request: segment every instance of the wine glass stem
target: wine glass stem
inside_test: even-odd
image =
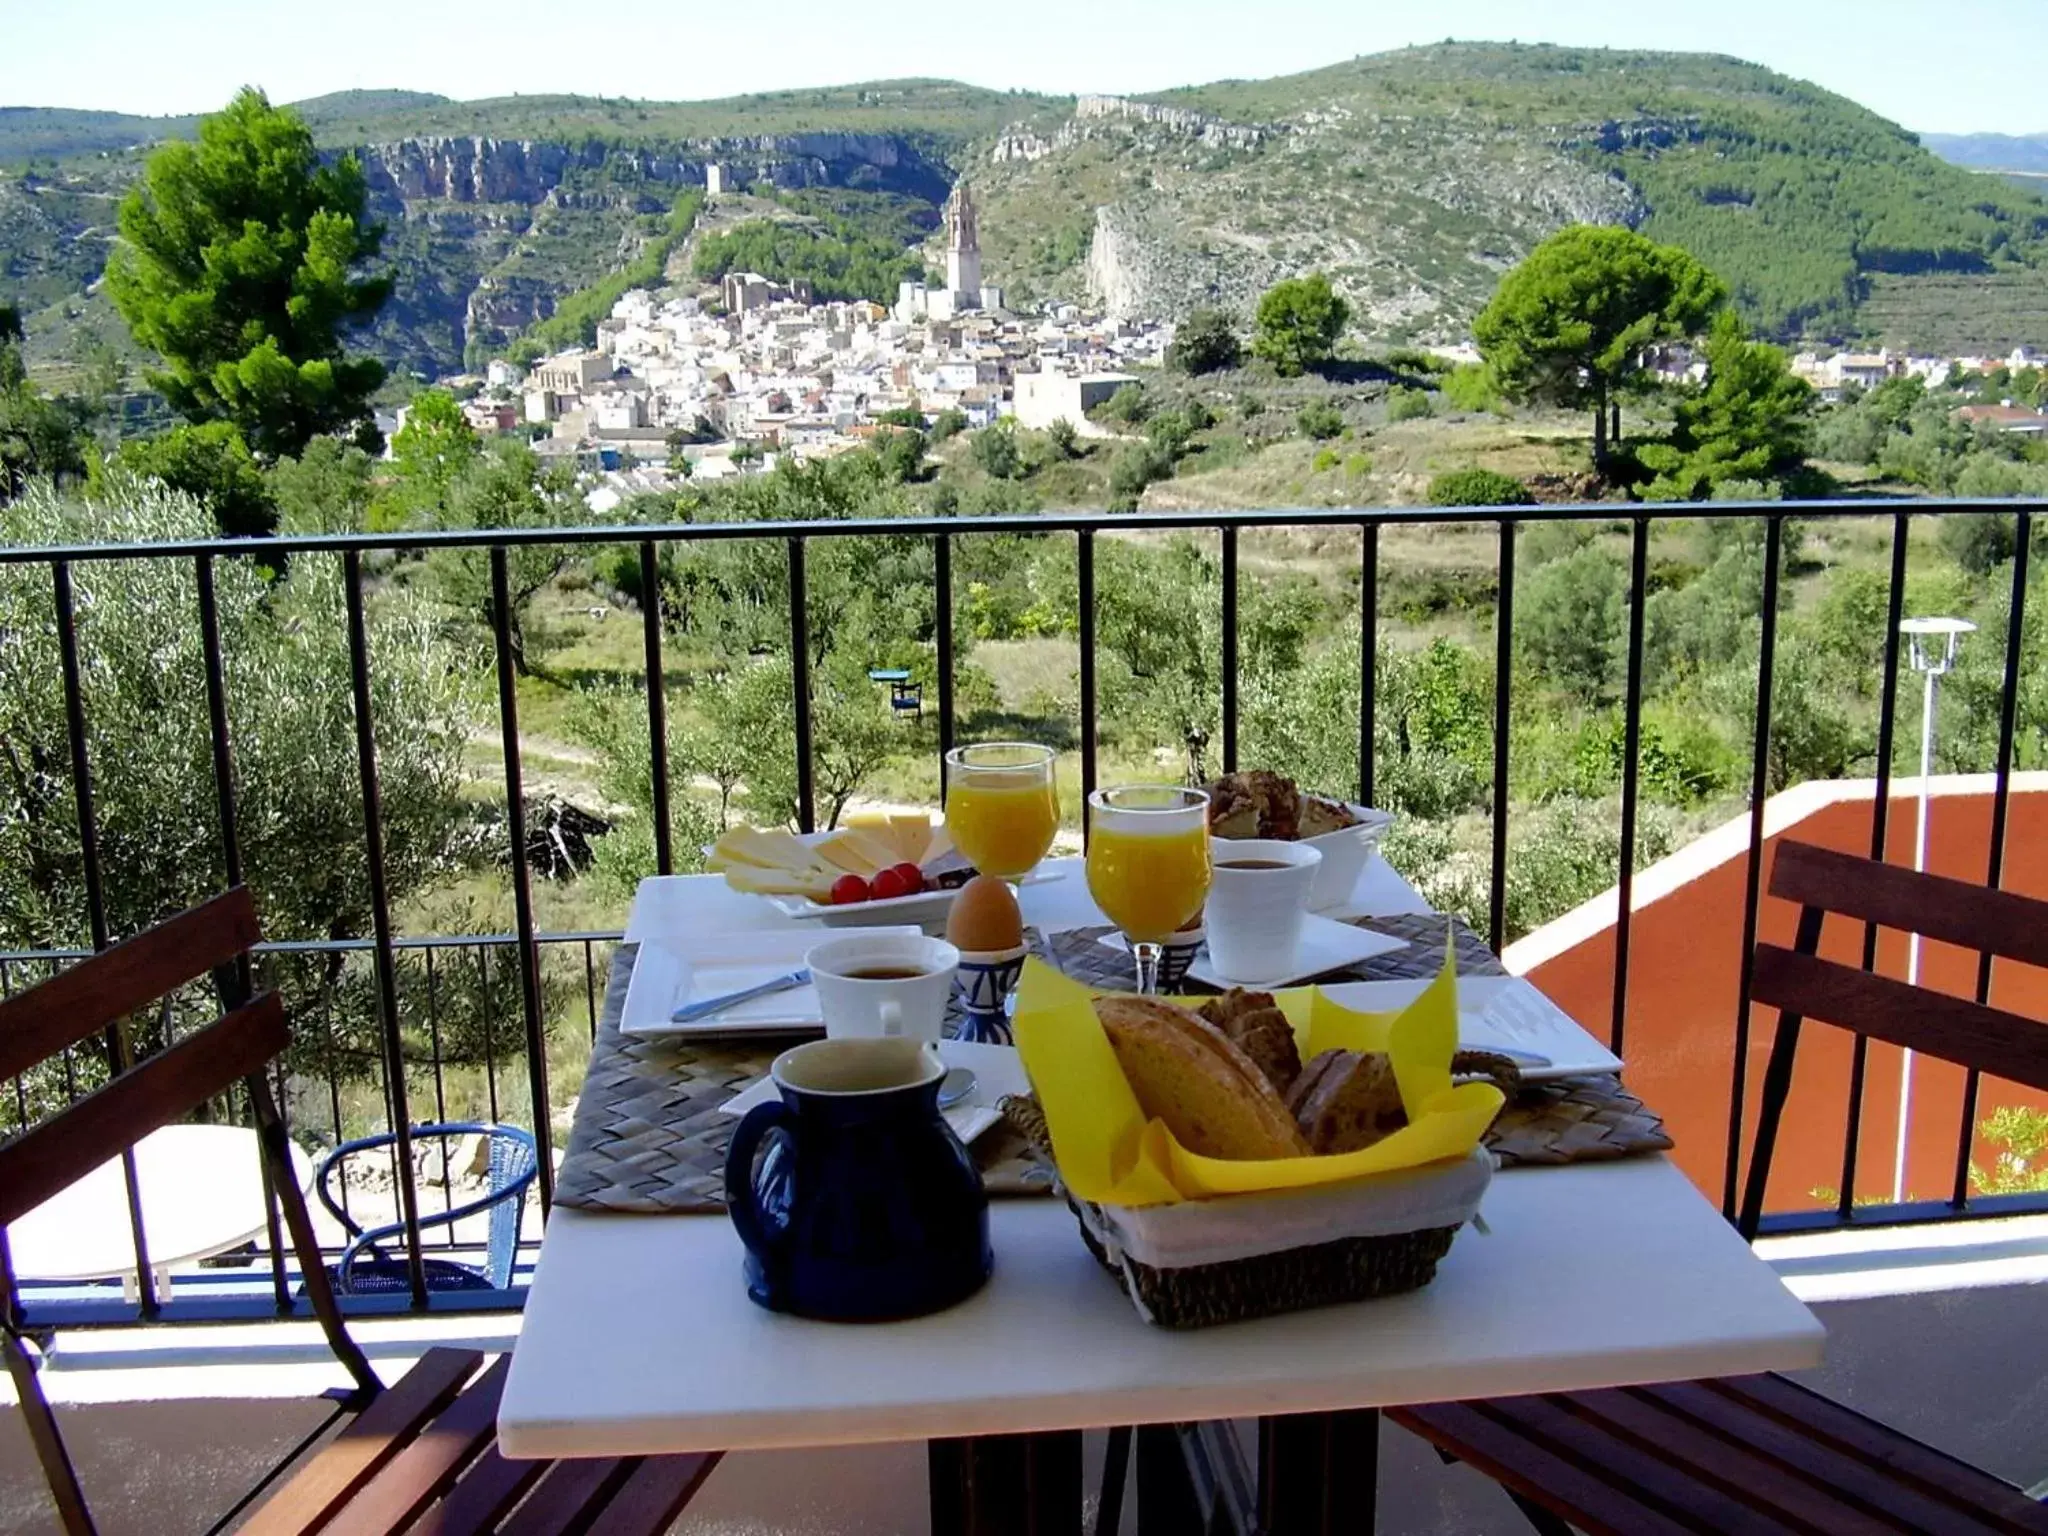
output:
[[[1163,946],[1155,942],[1135,942],[1132,947],[1137,973],[1137,991],[1139,995],[1148,996],[1156,994],[1158,985],[1158,968]]]

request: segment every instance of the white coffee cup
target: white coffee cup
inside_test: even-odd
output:
[[[828,1038],[902,1036],[938,1042],[960,959],[958,948],[942,940],[913,934],[855,934],[823,942],[808,951],[805,962],[813,977]],[[878,977],[873,972],[909,973]]]
[[[1232,981],[1252,983],[1280,980],[1291,974],[1321,855],[1319,851],[1296,841],[1211,839],[1212,881],[1206,902],[1204,922],[1211,965],[1217,974]]]

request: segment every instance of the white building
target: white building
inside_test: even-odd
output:
[[[1139,382],[1134,375],[1114,373],[1076,375],[1043,372],[1018,374],[1014,378],[1014,415],[1021,426],[1042,431],[1054,421],[1064,418],[1078,427],[1087,418],[1088,412],[1106,402],[1122,386]]]

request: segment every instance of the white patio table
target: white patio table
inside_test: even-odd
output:
[[[1461,1233],[1431,1285],[1407,1295],[1183,1334],[1147,1327],[1081,1244],[1071,1214],[1055,1200],[1008,1199],[991,1205],[996,1272],[981,1294],[940,1315],[892,1325],[835,1326],[766,1312],[746,1299],[739,1242],[728,1221],[556,1211],[550,1219],[500,1411],[500,1447],[510,1457],[554,1457],[835,1445],[923,1438],[932,1441],[934,1530],[1079,1531],[1080,1428],[1258,1417],[1273,1432],[1261,1461],[1265,1477],[1314,1480],[1322,1515],[1286,1530],[1333,1530],[1371,1508],[1378,1407],[1811,1367],[1821,1362],[1823,1328],[1670,1162],[1649,1156],[1614,1163],[1514,1170],[1497,1176],[1482,1207],[1486,1230]],[[643,882],[626,935],[632,940],[677,922],[751,929],[791,921],[703,876]],[[1052,864],[1065,878],[1021,891],[1026,920],[1049,930],[1101,923],[1076,859]],[[1362,914],[1428,911],[1415,889],[1376,857],[1361,876],[1351,907]],[[1141,1435],[1139,1513],[1148,1530],[1172,1530],[1148,1472]],[[1268,1509],[1299,1507],[1267,1488]]]

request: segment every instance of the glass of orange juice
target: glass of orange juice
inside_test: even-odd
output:
[[[1161,943],[1202,911],[1211,881],[1207,793],[1182,787],[1141,785],[1099,790],[1089,796],[1090,817],[1086,865],[1088,888],[1097,905],[1127,935],[1136,963],[1138,993],[1148,995],[1156,991]]]
[[[946,825],[953,844],[980,872],[1015,881],[1033,869],[1049,851],[1059,824],[1059,805],[1053,770],[1055,754],[1050,747],[1024,742],[995,742],[956,748],[947,753]]]

